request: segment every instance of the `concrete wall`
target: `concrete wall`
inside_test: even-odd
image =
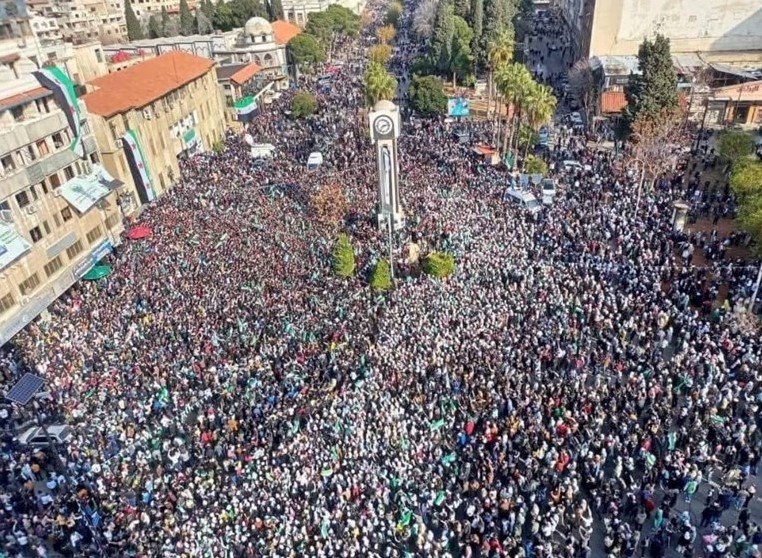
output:
[[[762,2],[758,0],[597,0],[595,10],[590,45],[590,56],[601,55],[637,55],[638,47],[644,39],[652,37],[658,32],[670,38],[673,52],[739,51],[752,50],[762,50]]]

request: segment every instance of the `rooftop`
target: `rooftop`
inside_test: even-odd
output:
[[[638,56],[598,56],[597,58],[604,71],[605,75],[625,75],[634,74],[639,75],[641,72],[639,68]]]
[[[238,85],[243,85],[249,81],[255,74],[262,69],[257,64],[251,63],[242,68],[230,76],[230,80]]]
[[[145,106],[207,73],[215,65],[214,61],[179,51],[174,51],[140,63],[118,72],[112,73],[89,82],[96,89],[82,98],[89,112],[105,117]]]
[[[277,20],[271,23],[276,43],[283,45],[287,44],[291,39],[302,32],[302,29],[296,25],[282,20]]]

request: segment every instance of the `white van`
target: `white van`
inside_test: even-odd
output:
[[[313,152],[308,156],[307,167],[308,171],[313,171],[317,169],[321,166],[323,162],[323,158],[322,153],[318,152]]]
[[[547,205],[552,205],[554,199],[556,195],[556,186],[554,180],[546,178],[541,181],[542,204]]]
[[[508,188],[504,195],[504,200],[510,203],[524,208],[528,210],[533,214],[537,213],[542,210],[542,205],[533,194],[523,190],[512,188]]]

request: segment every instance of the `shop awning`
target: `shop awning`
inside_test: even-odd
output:
[[[122,185],[122,182],[111,177],[107,171],[99,165],[93,165],[93,171],[89,174],[77,176],[65,183],[60,189],[62,197],[75,209],[81,213],[85,213],[101,199],[108,195],[110,191]]]
[[[0,222],[0,269],[4,269],[31,248],[31,244],[22,236],[16,231],[15,227],[10,224]]]
[[[107,276],[112,272],[112,268],[107,265],[102,265],[100,266],[96,266],[89,270],[82,278],[86,280],[97,280],[103,278]]]

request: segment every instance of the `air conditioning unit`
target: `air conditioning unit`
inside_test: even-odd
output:
[[[59,149],[63,147],[63,143],[59,141],[54,141],[54,145],[56,149]]]
[[[31,205],[26,208],[26,210],[27,214],[31,215],[36,213],[37,212],[37,208],[35,206]]]

